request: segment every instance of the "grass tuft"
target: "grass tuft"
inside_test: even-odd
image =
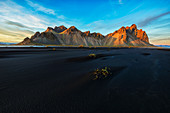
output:
[[[53,51],[56,51],[56,48],[53,48]]]
[[[79,48],[83,48],[85,46],[83,45],[79,45]]]
[[[96,54],[89,54],[88,56],[91,58],[96,58]]]
[[[110,71],[111,69],[106,67],[102,69],[98,69],[98,67],[93,73],[93,74],[95,78],[92,80],[104,79],[112,74]]]

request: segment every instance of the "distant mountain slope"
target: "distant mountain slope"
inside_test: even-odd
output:
[[[158,47],[170,48],[170,45],[154,45]]]
[[[18,43],[14,43],[4,42],[0,42],[0,45],[9,45],[16,44]]]
[[[21,43],[20,41],[19,45],[39,44],[47,44],[66,45],[75,45],[94,46],[151,46],[147,35],[145,31],[142,31],[142,29],[138,30],[136,25],[134,23],[132,26],[128,27],[122,27],[118,30],[105,36],[99,33],[90,33],[90,31],[83,32],[79,30],[74,26],[72,26],[69,28],[67,28],[63,26],[55,27],[54,29],[50,27],[47,28],[47,30],[41,33],[40,32],[36,32],[31,38],[25,38]]]

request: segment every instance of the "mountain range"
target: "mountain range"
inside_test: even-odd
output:
[[[46,44],[65,45],[74,45],[93,46],[151,46],[153,45],[149,43],[149,39],[147,34],[146,33],[146,32],[141,29],[139,30],[135,24],[133,24],[129,27],[122,27],[114,32],[106,35],[105,36],[99,33],[93,32],[95,33],[90,33],[90,31],[83,32],[78,29],[74,26],[72,26],[69,28],[67,28],[64,26],[63,25],[58,27],[57,26],[53,28],[52,27],[48,27],[44,32],[37,32],[30,38],[26,38],[21,42],[17,44],[19,45],[23,45],[42,44]]]
[[[13,45],[18,43],[16,43],[4,42],[0,42],[0,45]]]

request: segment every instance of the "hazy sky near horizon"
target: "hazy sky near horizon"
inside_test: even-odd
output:
[[[79,30],[84,31],[90,30],[92,32],[97,32],[101,33],[105,35],[113,32],[123,26],[129,26],[132,24],[136,24],[139,29],[145,30],[149,37],[151,43],[156,44],[170,44],[170,0],[80,0],[20,0],[0,0],[0,42],[18,42],[22,41],[25,37],[29,37],[37,31],[43,32],[48,27],[53,27],[63,25],[67,27],[76,26]]]

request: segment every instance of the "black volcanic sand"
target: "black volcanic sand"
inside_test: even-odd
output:
[[[52,51],[52,48],[0,48],[0,113],[170,113],[170,51],[163,49],[136,48],[110,49],[90,49],[56,48],[56,51]],[[103,68],[106,67],[110,67],[111,69],[112,75],[104,79],[94,80],[91,73],[98,68]],[[96,58],[89,58],[88,54],[96,54]]]

